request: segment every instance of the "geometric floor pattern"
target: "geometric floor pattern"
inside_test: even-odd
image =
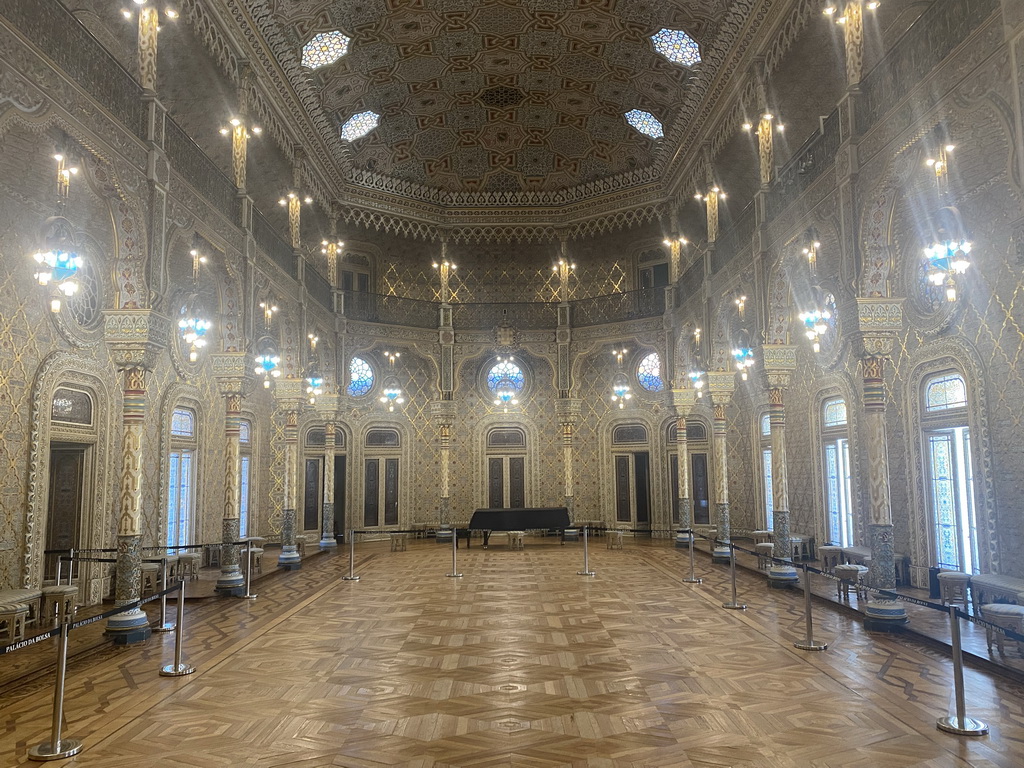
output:
[[[934,723],[952,707],[951,663],[933,649],[899,638],[869,634],[847,615],[816,610],[816,639],[830,642],[828,651],[810,654],[792,648],[804,631],[801,594],[765,589],[763,578],[740,572],[737,583],[747,611],[724,610],[727,570],[707,565],[703,585],[681,584],[683,554],[670,548],[590,549],[591,578],[576,575],[582,564],[579,546],[560,546],[553,540],[529,540],[526,550],[512,553],[500,545],[459,553],[460,578],[450,578],[451,550],[430,542],[417,543],[404,553],[385,553],[383,544],[364,545],[356,563],[360,582],[341,581],[349,566],[343,554],[309,560],[302,570],[262,582],[258,601],[211,600],[187,609],[186,656],[199,670],[187,678],[159,678],[156,670],[171,659],[173,636],[157,634],[147,645],[73,659],[68,670],[65,735],[85,742],[83,753],[56,766],[267,766],[665,766],[779,768],[944,768],[966,766],[1018,768],[1024,764],[1024,690],[1010,682],[966,670],[968,714],[990,724],[991,735],[974,739],[941,733]],[[49,737],[50,687],[32,685],[0,692],[0,766],[27,764],[26,749]]]

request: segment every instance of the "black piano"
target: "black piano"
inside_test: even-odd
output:
[[[478,509],[474,512],[468,527],[459,531],[465,536],[468,548],[472,530],[483,531],[484,537],[483,545],[487,548],[491,531],[521,531],[543,529],[564,530],[572,527],[567,507],[552,507],[548,508],[496,508]]]

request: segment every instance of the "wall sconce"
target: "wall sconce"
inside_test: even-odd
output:
[[[612,394],[611,399],[613,403],[617,403],[619,409],[623,409],[627,401],[632,398],[631,387],[628,378],[622,369],[623,356],[629,351],[625,348],[613,350],[612,353],[616,357],[618,368],[612,380]]]
[[[837,3],[832,2],[827,2],[822,12],[827,16],[835,18],[836,23],[841,25],[847,23],[847,15],[848,11],[842,15],[836,16],[839,11]],[[864,4],[861,0],[850,0],[851,4],[855,2],[859,5],[863,5],[867,10],[873,11],[881,5],[877,0],[870,0]]]
[[[388,359],[389,363],[389,372],[382,382],[382,394],[378,401],[386,406],[389,412],[393,412],[396,405],[401,405],[405,402],[400,384],[397,377],[394,372],[396,360],[400,357],[400,353],[396,352],[389,352],[385,351],[384,354]]]
[[[737,308],[738,315],[741,320],[745,319],[745,305],[747,298],[745,295],[740,295],[734,298],[734,303]]]
[[[260,301],[259,306],[263,311],[264,320],[266,329],[270,329],[274,316],[278,311],[278,307],[270,301]]]

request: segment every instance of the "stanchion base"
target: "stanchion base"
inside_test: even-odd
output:
[[[450,574],[446,574],[446,577],[456,578],[460,578],[464,575],[460,573],[448,573]]]
[[[361,577],[357,576],[344,576],[343,575],[342,580],[349,581],[359,581]]]
[[[253,600],[257,598],[259,594],[247,594],[249,593],[240,596],[244,599]]]
[[[164,633],[174,631],[176,627],[176,625],[172,623],[164,623],[166,624],[155,626],[151,629],[155,633]]]
[[[989,728],[987,724],[981,721],[970,718],[965,718],[961,721],[958,717],[953,716],[938,718],[936,725],[939,730],[957,735],[972,736],[980,736],[989,733]]]
[[[595,572],[591,571],[579,571],[578,570],[577,575],[590,576],[596,576]]]
[[[73,739],[61,739],[58,744],[56,751],[50,742],[44,742],[28,750],[28,758],[35,761],[49,761],[61,759],[75,755],[82,751],[83,745],[81,741]]]
[[[699,577],[694,578],[687,578],[681,579],[682,583],[695,584],[702,584],[703,579]]]
[[[158,675],[162,676],[173,677],[189,675],[195,672],[196,668],[193,666],[185,664],[180,664],[178,665],[168,665],[161,668]]]
[[[746,604],[732,603],[723,603],[722,607],[727,609],[746,610],[747,607]]]
[[[218,586],[214,588],[217,595],[221,596],[236,597],[243,596],[245,589],[244,583],[243,585],[233,586],[224,586],[226,587]]]
[[[292,571],[299,570],[303,567],[301,562],[281,562],[279,561],[277,565],[279,569],[287,571]]]
[[[822,651],[827,650],[829,644],[825,643],[820,644],[814,643],[794,643],[794,647],[801,650],[810,651]]]

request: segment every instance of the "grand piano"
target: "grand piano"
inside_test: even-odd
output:
[[[459,534],[465,536],[468,548],[472,530],[483,531],[483,546],[487,548],[491,531],[520,531],[540,529],[550,529],[562,531],[572,527],[567,507],[552,507],[548,508],[496,508],[476,509],[467,528],[459,530]]]

